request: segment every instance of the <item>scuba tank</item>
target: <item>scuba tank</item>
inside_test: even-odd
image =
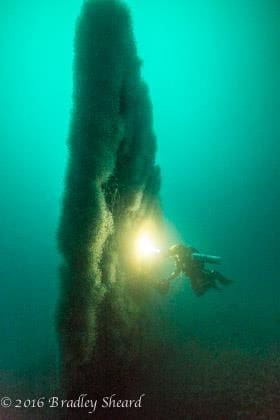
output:
[[[199,253],[192,253],[192,259],[196,261],[203,262],[201,263],[219,264],[221,263],[221,257],[217,256],[215,256]]]

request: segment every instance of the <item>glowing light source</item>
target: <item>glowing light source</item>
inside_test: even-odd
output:
[[[160,249],[156,247],[152,239],[148,233],[141,233],[137,239],[136,244],[136,248],[137,254],[141,257],[147,257],[155,254],[159,254],[160,253]]]

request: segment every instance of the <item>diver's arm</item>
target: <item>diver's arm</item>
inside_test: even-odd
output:
[[[179,265],[176,265],[176,267],[174,271],[174,273],[173,271],[167,279],[167,281],[173,280],[179,276],[181,272],[181,267],[180,269]]]

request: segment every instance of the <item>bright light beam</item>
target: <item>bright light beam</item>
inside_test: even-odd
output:
[[[142,257],[147,257],[156,254],[160,253],[160,249],[155,246],[152,240],[148,234],[146,233],[142,233],[137,240],[136,245],[137,254]]]

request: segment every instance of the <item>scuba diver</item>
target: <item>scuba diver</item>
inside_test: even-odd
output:
[[[227,285],[231,283],[231,281],[225,277],[219,272],[215,270],[208,269],[204,264],[220,264],[220,257],[213,256],[199,253],[194,247],[177,244],[170,247],[165,256],[170,257],[175,261],[175,271],[167,278],[157,283],[156,288],[163,294],[168,293],[170,286],[170,282],[182,274],[186,275],[190,280],[191,286],[194,292],[198,296],[202,296],[205,292],[211,288],[218,288],[218,284]]]

